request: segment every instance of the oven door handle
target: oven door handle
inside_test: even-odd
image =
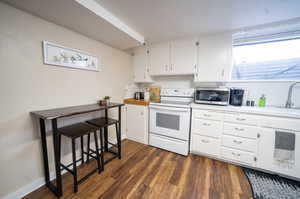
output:
[[[152,107],[154,106],[150,107],[150,109],[158,110],[162,110],[170,112],[189,112],[189,109],[174,108],[168,107],[169,108],[163,107]]]

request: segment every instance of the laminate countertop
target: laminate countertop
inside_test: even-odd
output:
[[[232,112],[236,112],[252,114],[266,115],[269,116],[284,117],[291,118],[300,119],[300,109],[285,108],[277,107],[260,107],[240,106],[224,106],[208,105],[198,104],[192,103],[191,106],[192,108],[197,109],[213,110],[218,111]]]
[[[131,98],[127,98],[129,99],[124,99],[123,102],[125,104],[130,104],[134,105],[147,106],[149,105],[150,101],[138,100]]]

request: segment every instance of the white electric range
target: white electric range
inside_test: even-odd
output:
[[[161,89],[161,103],[150,103],[149,107],[150,111],[149,122],[149,144],[153,146],[184,155],[187,155],[189,150],[190,124],[191,122],[191,109],[190,104],[192,103],[194,94],[194,89]]]

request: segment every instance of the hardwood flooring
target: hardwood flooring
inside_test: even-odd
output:
[[[217,199],[221,198],[226,199],[236,199],[240,198],[245,199],[252,198],[252,194],[250,186],[246,177],[240,167],[219,161],[191,154],[186,157],[132,141],[124,140],[122,144],[123,153],[122,160],[116,159],[106,165],[105,171],[100,174],[96,173],[80,185],[78,193],[73,194],[73,180],[70,174],[63,175],[63,188],[64,194],[62,199],[68,198],[73,199],[85,198],[88,199],[110,199],[121,198],[136,199],[147,198],[156,199],[160,198],[175,199],[179,198],[182,199]],[[24,197],[27,199],[34,199],[39,198],[48,199],[57,198],[44,186]],[[95,161],[78,167],[79,177],[90,169],[95,168]]]

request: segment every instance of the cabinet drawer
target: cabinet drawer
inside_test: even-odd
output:
[[[252,125],[257,125],[259,120],[259,116],[243,114],[236,113],[234,114],[225,114],[224,117],[224,121],[229,122],[239,123],[243,124]]]
[[[214,156],[219,156],[220,152],[220,139],[203,136],[197,135],[192,135],[192,145],[191,150],[195,152],[203,153],[208,154]]]
[[[216,112],[205,110],[195,110],[193,111],[194,117],[195,118],[209,119],[214,120],[223,120],[224,114],[222,113]]]
[[[243,138],[232,136],[224,135],[222,141],[223,146],[224,146],[232,148],[241,149],[239,150],[247,151],[251,152],[256,153],[257,149],[257,140],[245,138]]]
[[[194,119],[193,121],[193,125],[192,132],[193,134],[197,134],[201,135],[214,137],[217,138],[221,137],[222,132],[223,128],[223,126],[222,122],[210,120]]]
[[[187,154],[188,156],[188,142],[177,139],[167,137],[154,134],[150,134],[149,137],[149,145],[167,150],[173,152],[181,154],[186,156]]]
[[[276,129],[276,128],[281,129],[285,129],[289,130],[300,131],[300,120],[298,119],[288,118],[270,117],[263,117],[262,122],[261,120],[261,125],[265,127],[268,127]]]
[[[226,147],[222,147],[221,152],[222,157],[229,160],[243,164],[248,164],[246,165],[254,166],[255,164],[255,157],[253,153],[246,152],[238,150],[232,149]]]
[[[256,139],[259,136],[260,130],[261,132],[260,128],[256,127],[243,125],[239,124],[228,123],[224,123],[224,129],[223,134],[230,135],[231,135],[248,138]]]

